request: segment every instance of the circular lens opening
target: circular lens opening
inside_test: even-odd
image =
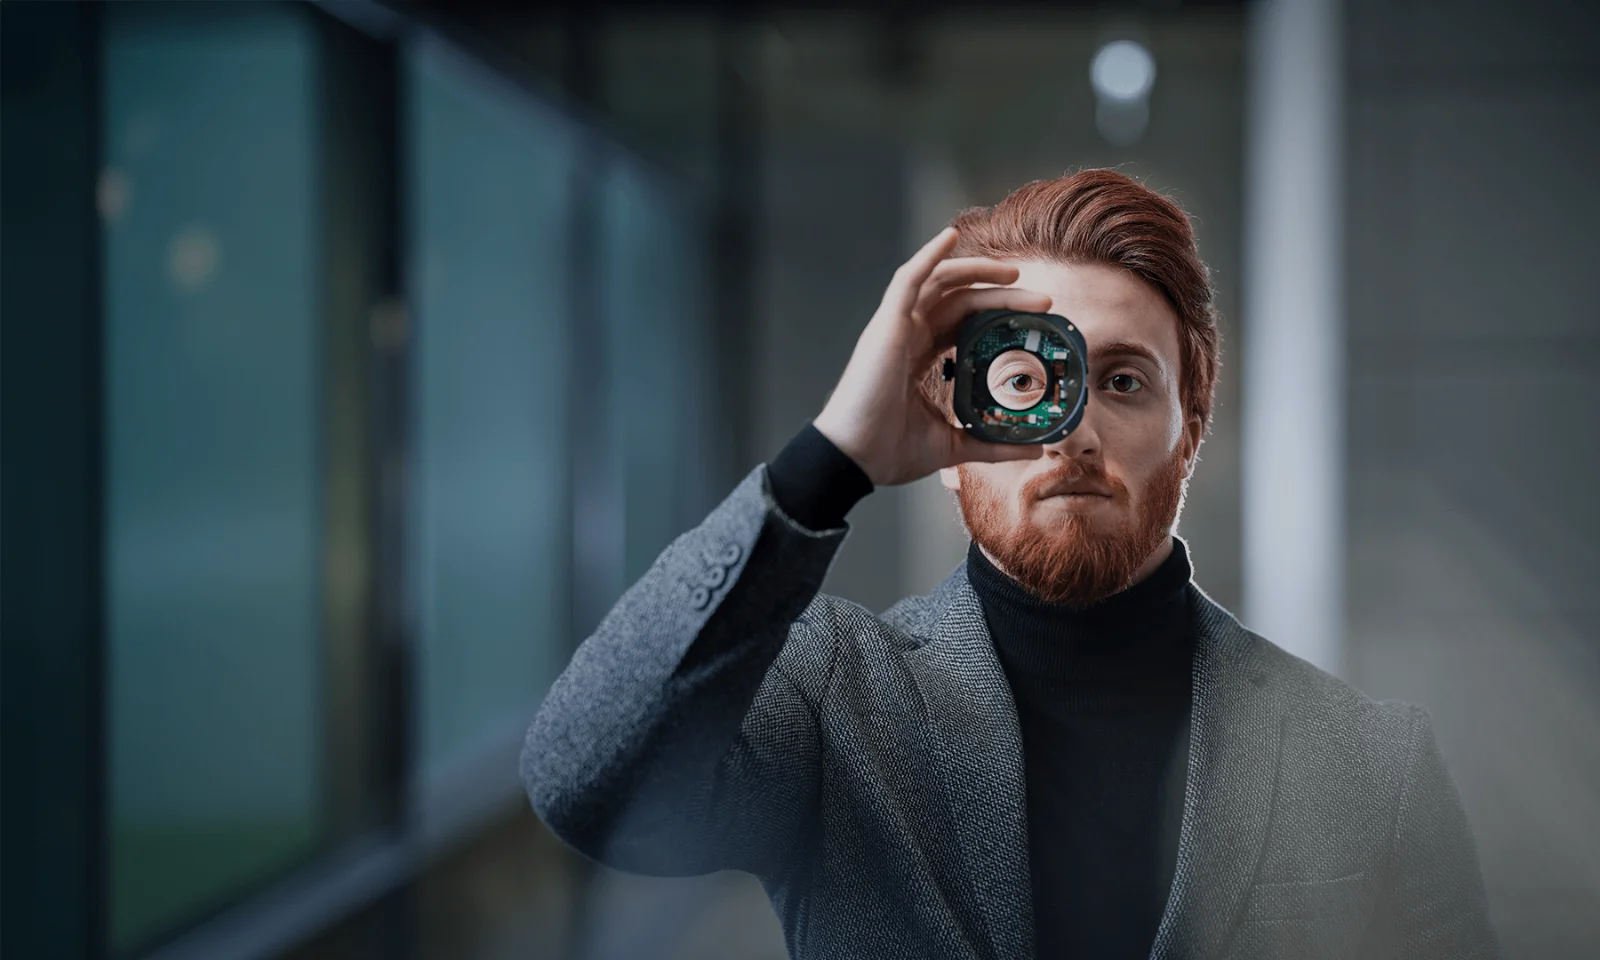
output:
[[[1044,363],[1039,356],[1022,349],[1012,349],[999,354],[990,364],[986,378],[989,392],[997,404],[1009,410],[1022,411],[1034,407],[1043,399],[1047,386],[1047,377]]]

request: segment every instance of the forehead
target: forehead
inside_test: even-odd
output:
[[[1021,273],[1014,286],[1051,296],[1053,303],[1050,311],[1070,319],[1084,335],[1092,356],[1099,344],[1124,340],[1143,344],[1163,360],[1168,374],[1175,376],[1179,366],[1178,320],[1170,304],[1154,286],[1124,269],[1098,264],[1066,264],[1032,261],[1010,261]]]

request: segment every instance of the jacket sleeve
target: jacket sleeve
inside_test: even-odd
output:
[[[1449,958],[1498,958],[1502,956],[1489,916],[1476,846],[1456,786],[1445,765],[1426,710],[1413,705],[1406,766],[1392,840],[1392,850],[1375,922],[1361,956],[1374,960],[1445,960]]]
[[[815,700],[831,666],[836,637],[800,619],[817,592],[847,529],[813,532],[787,518],[772,499],[764,466],[758,467],[697,527],[677,538],[614,606],[553,685],[531,724],[522,755],[521,776],[535,811],[562,840],[588,857],[618,869],[660,875],[691,875],[729,868],[766,872],[792,848],[813,822],[821,775]],[[774,663],[788,644],[787,668]]]

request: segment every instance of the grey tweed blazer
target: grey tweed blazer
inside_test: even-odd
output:
[[[810,531],[780,512],[759,466],[699,525],[674,541],[581,646],[546,698],[529,731],[520,771],[535,810],[558,836],[585,855],[623,871],[685,876],[733,867],[763,881],[795,958],[979,958],[1013,960],[1032,957],[1033,910],[1073,910],[1073,903],[1031,903],[1022,747],[1014,703],[963,566],[930,596],[905,600],[880,615],[817,591],[847,530]],[[1151,958],[1474,958],[1498,956],[1469,825],[1422,708],[1373,700],[1247,630],[1191,583],[1189,590],[1198,629],[1191,742],[1175,877]]]

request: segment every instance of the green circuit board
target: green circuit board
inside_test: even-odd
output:
[[[984,333],[973,346],[975,355],[991,360],[1010,350],[1021,349],[1039,355],[1049,363],[1055,390],[1043,397],[1032,407],[1025,410],[1013,410],[995,403],[988,404],[979,411],[985,423],[1011,426],[1028,425],[1047,426],[1070,411],[1066,408],[1067,386],[1066,366],[1069,355],[1068,345],[1056,334],[1038,329],[997,326]]]

